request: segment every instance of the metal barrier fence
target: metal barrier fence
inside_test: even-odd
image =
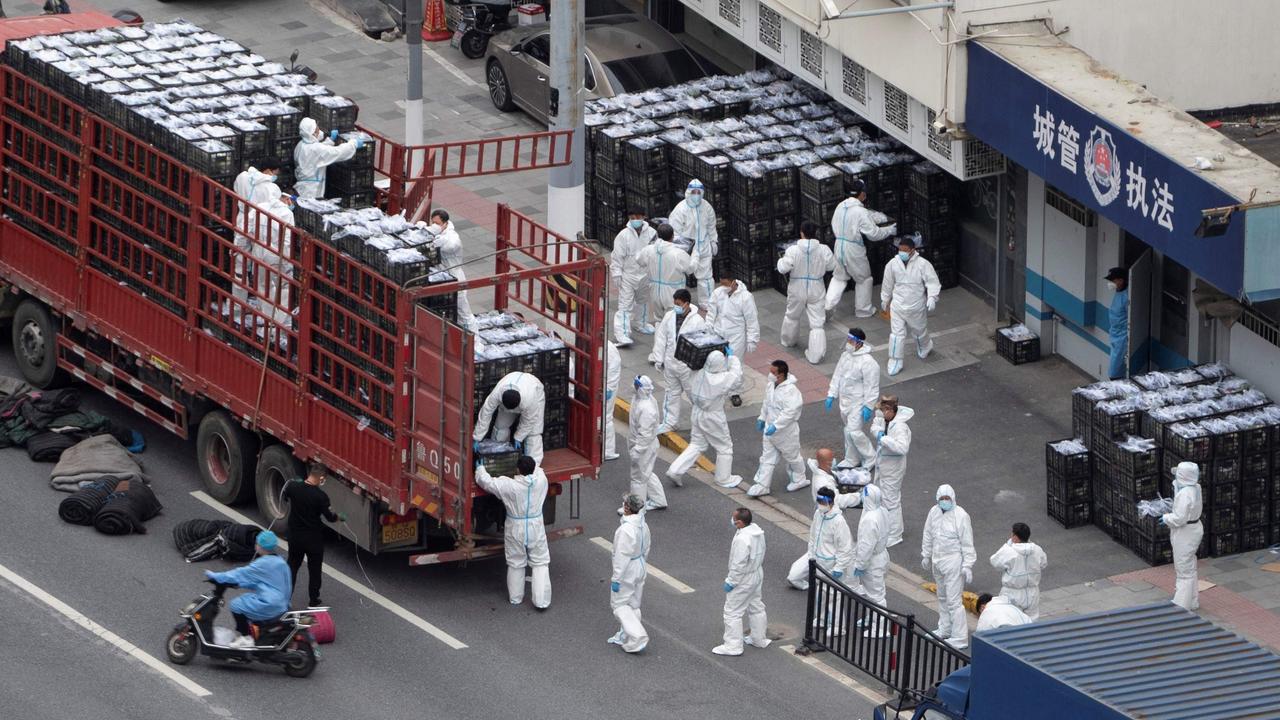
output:
[[[868,600],[810,560],[808,600],[803,645],[808,651],[827,651],[891,688],[900,703],[927,690],[956,670],[969,665],[968,655],[952,647],[917,622],[913,614],[902,614]]]

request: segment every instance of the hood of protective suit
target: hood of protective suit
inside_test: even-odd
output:
[[[905,422],[909,421],[914,415],[914,411],[912,408],[904,406],[899,406],[899,407],[892,422],[896,422],[900,421]]]
[[[315,137],[318,126],[315,119],[308,117],[302,119],[299,125],[299,129],[301,137],[301,141],[305,143],[313,143],[318,141]]]
[[[953,488],[948,484],[941,484],[938,488],[935,494],[935,502],[945,496],[950,497],[952,501],[958,504],[958,500]]]
[[[641,375],[639,387],[636,389],[635,396],[638,398],[647,398],[652,397],[654,390],[654,385],[651,379],[646,375]]]
[[[776,388],[781,388],[788,385],[796,385],[796,378],[794,374],[789,373],[786,379],[779,383],[774,384]]]
[[[1174,468],[1174,481],[1175,485],[1190,486],[1198,485],[1199,475],[1199,468],[1197,464],[1193,462],[1181,462]]]
[[[875,510],[881,508],[882,498],[882,491],[877,485],[868,485],[863,490],[864,494],[862,502],[864,508],[868,510]]]
[[[1019,555],[1025,556],[1034,554],[1038,546],[1030,542],[1015,542],[1010,544],[1010,547]]]
[[[708,354],[705,362],[704,369],[709,373],[719,373],[724,371],[727,366],[727,361],[723,353],[717,350]]]
[[[737,531],[736,534],[740,534],[747,537],[750,537],[763,535],[763,531],[760,527],[759,524],[753,521],[753,523]]]
[[[861,346],[855,349],[849,344],[848,336],[846,333],[844,352],[850,355],[855,356],[866,355],[871,353],[871,345],[864,340]]]

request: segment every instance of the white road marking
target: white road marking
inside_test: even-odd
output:
[[[678,592],[684,594],[694,593],[696,590],[692,587],[684,583],[667,573],[657,568],[651,564],[646,563],[647,574],[670,586]],[[612,553],[613,546],[611,542],[601,537],[594,537],[590,539],[592,543]]]
[[[467,648],[466,644],[383,595],[325,563],[323,573],[346,586],[455,650]],[[238,523],[259,526],[257,522],[235,510],[224,505],[202,491],[192,491],[190,495]],[[285,550],[288,546],[287,541],[280,539],[280,547]]]
[[[852,691],[856,692],[877,705],[886,702],[892,698],[877,693],[812,656],[800,656],[795,654],[795,646],[789,645],[782,645],[780,649],[801,662],[811,667]]]
[[[0,564],[0,577],[12,584],[80,626],[134,658],[197,697],[206,697],[212,694],[209,690],[183,676],[172,667],[156,658],[87,617],[68,605],[4,566]]]
[[[477,81],[470,77],[463,71],[434,50],[428,44],[423,43],[423,52],[444,68],[448,72],[463,83],[474,87],[483,88],[488,88],[485,84]]]

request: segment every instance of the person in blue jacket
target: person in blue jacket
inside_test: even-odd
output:
[[[1109,379],[1122,379],[1127,376],[1128,362],[1128,350],[1129,320],[1128,316],[1129,302],[1127,287],[1128,273],[1121,267],[1112,267],[1104,277],[1115,292],[1109,310],[1110,361],[1109,366]]]
[[[205,571],[206,578],[216,583],[236,586],[251,591],[233,598],[229,605],[234,618],[238,636],[230,643],[230,647],[252,647],[256,644],[251,631],[250,621],[261,623],[275,620],[288,610],[292,587],[291,572],[285,560],[275,553],[279,542],[277,535],[269,530],[264,530],[256,536],[256,551],[258,555],[249,565],[225,572]]]

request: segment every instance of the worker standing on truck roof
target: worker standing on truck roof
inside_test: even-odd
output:
[[[340,132],[334,128],[326,139],[313,118],[308,117],[301,120],[299,128],[301,138],[294,151],[296,177],[295,185],[298,196],[311,199],[324,198],[326,187],[326,168],[330,165],[351,159],[363,145],[363,139],[357,136],[339,145],[335,144]]]
[[[715,332],[727,340],[734,356],[741,362],[745,362],[746,357],[756,351],[760,338],[760,331],[757,306],[753,296],[744,283],[734,277],[731,271],[725,270],[712,294],[705,321]],[[743,404],[739,394],[742,382],[740,377],[732,389],[731,403],[735,408]]]
[[[731,435],[724,409],[725,400],[735,386],[741,383],[742,366],[732,347],[728,346],[729,357],[717,350],[709,353],[703,368],[693,375],[690,385],[690,395],[692,407],[692,426],[689,444],[669,466],[665,474],[677,486],[683,486],[683,476],[710,446],[716,449],[714,478],[717,485],[728,488],[740,485],[742,478],[731,473],[734,453]]]
[[[427,232],[433,237],[433,246],[439,251],[442,265],[459,282],[466,281],[466,276],[463,268],[462,243],[448,212],[438,208],[432,211]],[[468,299],[466,290],[459,290],[456,294],[457,321],[462,327],[472,329],[474,322]]]
[[[1176,581],[1173,603],[1188,610],[1195,611],[1199,607],[1198,596],[1197,553],[1204,534],[1204,527],[1201,522],[1202,506],[1202,495],[1199,483],[1199,466],[1193,462],[1181,462],[1174,469],[1173,490],[1174,494],[1172,511],[1163,515],[1160,522],[1169,527]]]
[[[1039,586],[1042,572],[1047,565],[1047,556],[1039,545],[1029,541],[1030,529],[1027,524],[1019,522],[1013,524],[1010,539],[990,557],[991,566],[1002,572],[1002,584],[1000,595],[1007,598],[1033,621],[1039,618]]]
[[[955,492],[949,484],[941,484],[936,491],[937,504],[930,510],[923,532],[921,552],[922,567],[927,571],[932,571],[935,582],[940,622],[935,634],[957,649],[968,647],[968,629],[962,597],[964,585],[972,581],[972,568],[976,561],[971,522],[968,513],[955,502]]]
[[[549,553],[542,510],[548,491],[548,481],[544,473],[533,458],[523,454],[517,461],[518,476],[493,478],[484,467],[483,460],[478,460],[475,472],[476,481],[483,489],[501,500],[506,510],[504,538],[505,556],[508,568],[506,580],[510,603],[520,605],[524,599],[525,567],[532,567],[532,602],[537,609],[546,609],[551,601],[551,586],[549,576]]]
[[[835,261],[832,251],[818,240],[818,225],[808,220],[801,224],[799,240],[788,248],[776,264],[777,273],[789,275],[786,296],[786,308],[781,325],[780,340],[783,347],[794,347],[801,318],[806,317],[809,328],[805,357],[812,365],[822,362],[826,349],[825,323],[826,319],[824,273],[834,271]]]
[[[291,233],[288,228],[295,222],[291,198],[282,194],[275,182],[265,185],[264,200],[260,206],[265,212],[258,215],[256,242],[252,243],[251,254],[254,259],[254,285],[264,317],[271,319],[282,328],[279,338],[273,338],[282,349],[287,349],[287,333],[292,327],[291,289],[289,283],[293,276],[293,249]],[[266,334],[264,323],[259,321],[257,331],[260,338]],[[262,307],[262,299],[266,302],[267,307]]]
[[[698,311],[698,307],[691,302],[691,295],[687,289],[681,288],[673,292],[673,307],[665,313],[658,326],[653,347],[653,355],[658,370],[662,371],[666,387],[663,398],[661,423],[658,431],[658,435],[678,429],[680,423],[684,396],[689,394],[692,371],[686,363],[676,357],[679,335],[687,335],[706,329],[706,322]]]
[[[670,225],[663,224],[658,227],[655,240],[650,244],[642,248],[637,255],[637,261],[648,273],[650,294],[649,318],[660,322],[673,306],[673,291],[685,288],[685,275],[694,268],[695,259],[673,243],[674,231]],[[656,363],[662,360],[654,351],[649,356],[649,362]],[[643,325],[641,331],[646,332]]]
[[[751,510],[740,507],[733,511],[731,521],[735,534],[732,541],[727,575],[722,586],[726,595],[723,610],[724,631],[722,644],[713,648],[712,652],[717,655],[738,656],[742,654],[744,642],[758,648],[766,648],[772,642],[767,637],[767,620],[766,607],[762,600],[763,565],[766,549],[765,535],[758,524],[754,525]],[[745,614],[748,622],[749,635],[744,637],[743,618]]]
[[[346,515],[334,513],[330,508],[330,499],[322,487],[327,477],[327,468],[319,462],[311,462],[305,480],[287,483],[282,493],[282,499],[290,504],[287,524],[289,544],[288,563],[292,579],[291,589],[296,587],[298,573],[305,558],[308,566],[308,606],[319,608],[322,604],[320,594],[324,554],[324,528],[322,518],[331,522],[346,521]]]
[[[619,645],[628,653],[640,652],[646,647],[649,638],[641,621],[641,597],[647,574],[647,556],[650,545],[650,532],[643,514],[645,500],[638,495],[630,494],[624,497],[622,518],[613,539],[610,605],[622,627],[607,642]]]
[[[615,237],[609,261],[612,279],[618,288],[618,297],[613,324],[614,337],[620,347],[626,347],[633,344],[631,333],[633,328],[644,334],[651,334],[656,330],[649,320],[649,297],[647,292],[648,271],[639,259],[639,253],[657,238],[657,231],[646,221],[643,209],[631,209],[627,225]]]
[[[245,258],[251,254],[253,243],[250,236],[256,234],[258,226],[257,212],[249,205],[264,207],[273,187],[277,194],[280,190],[276,183],[282,162],[275,158],[267,158],[259,161],[258,166],[249,166],[237,176],[233,184],[233,190],[242,201],[237,203],[237,212],[234,229],[234,246],[238,252],[233,253],[233,271],[235,282],[232,287],[232,296],[240,302],[233,307],[229,301],[224,304],[223,315],[233,317],[238,325],[244,312],[241,306],[250,304],[248,290],[250,280],[245,271],[246,262]]]
[[[897,225],[878,227],[871,217],[871,212],[864,205],[867,199],[865,184],[862,180],[853,180],[848,186],[849,196],[834,209],[831,222],[835,237],[835,267],[833,279],[827,289],[825,306],[828,313],[836,308],[850,280],[855,283],[855,316],[860,317],[871,317],[874,313],[872,302],[873,280],[864,242],[886,240],[897,233]]]
[[[543,443],[542,439],[545,405],[545,391],[542,381],[532,374],[519,371],[504,376],[489,394],[479,414],[473,434],[473,441],[476,445],[489,434],[491,423],[493,427],[492,439],[499,441],[512,441],[518,450],[532,457],[541,465],[543,457]]]
[[[637,375],[633,381],[634,391],[629,420],[630,493],[644,500],[644,510],[665,509],[667,505],[664,488],[654,472],[659,443],[657,430],[660,422],[660,413],[653,394],[654,386],[651,379],[644,375]],[[623,508],[619,508],[619,515],[623,514]]]
[[[693,241],[693,256],[695,266],[692,271],[696,278],[699,303],[708,306],[713,288],[712,262],[719,246],[715,211],[711,203],[705,200],[705,189],[700,179],[690,179],[685,192],[685,196],[672,210],[668,218],[675,234]]]

